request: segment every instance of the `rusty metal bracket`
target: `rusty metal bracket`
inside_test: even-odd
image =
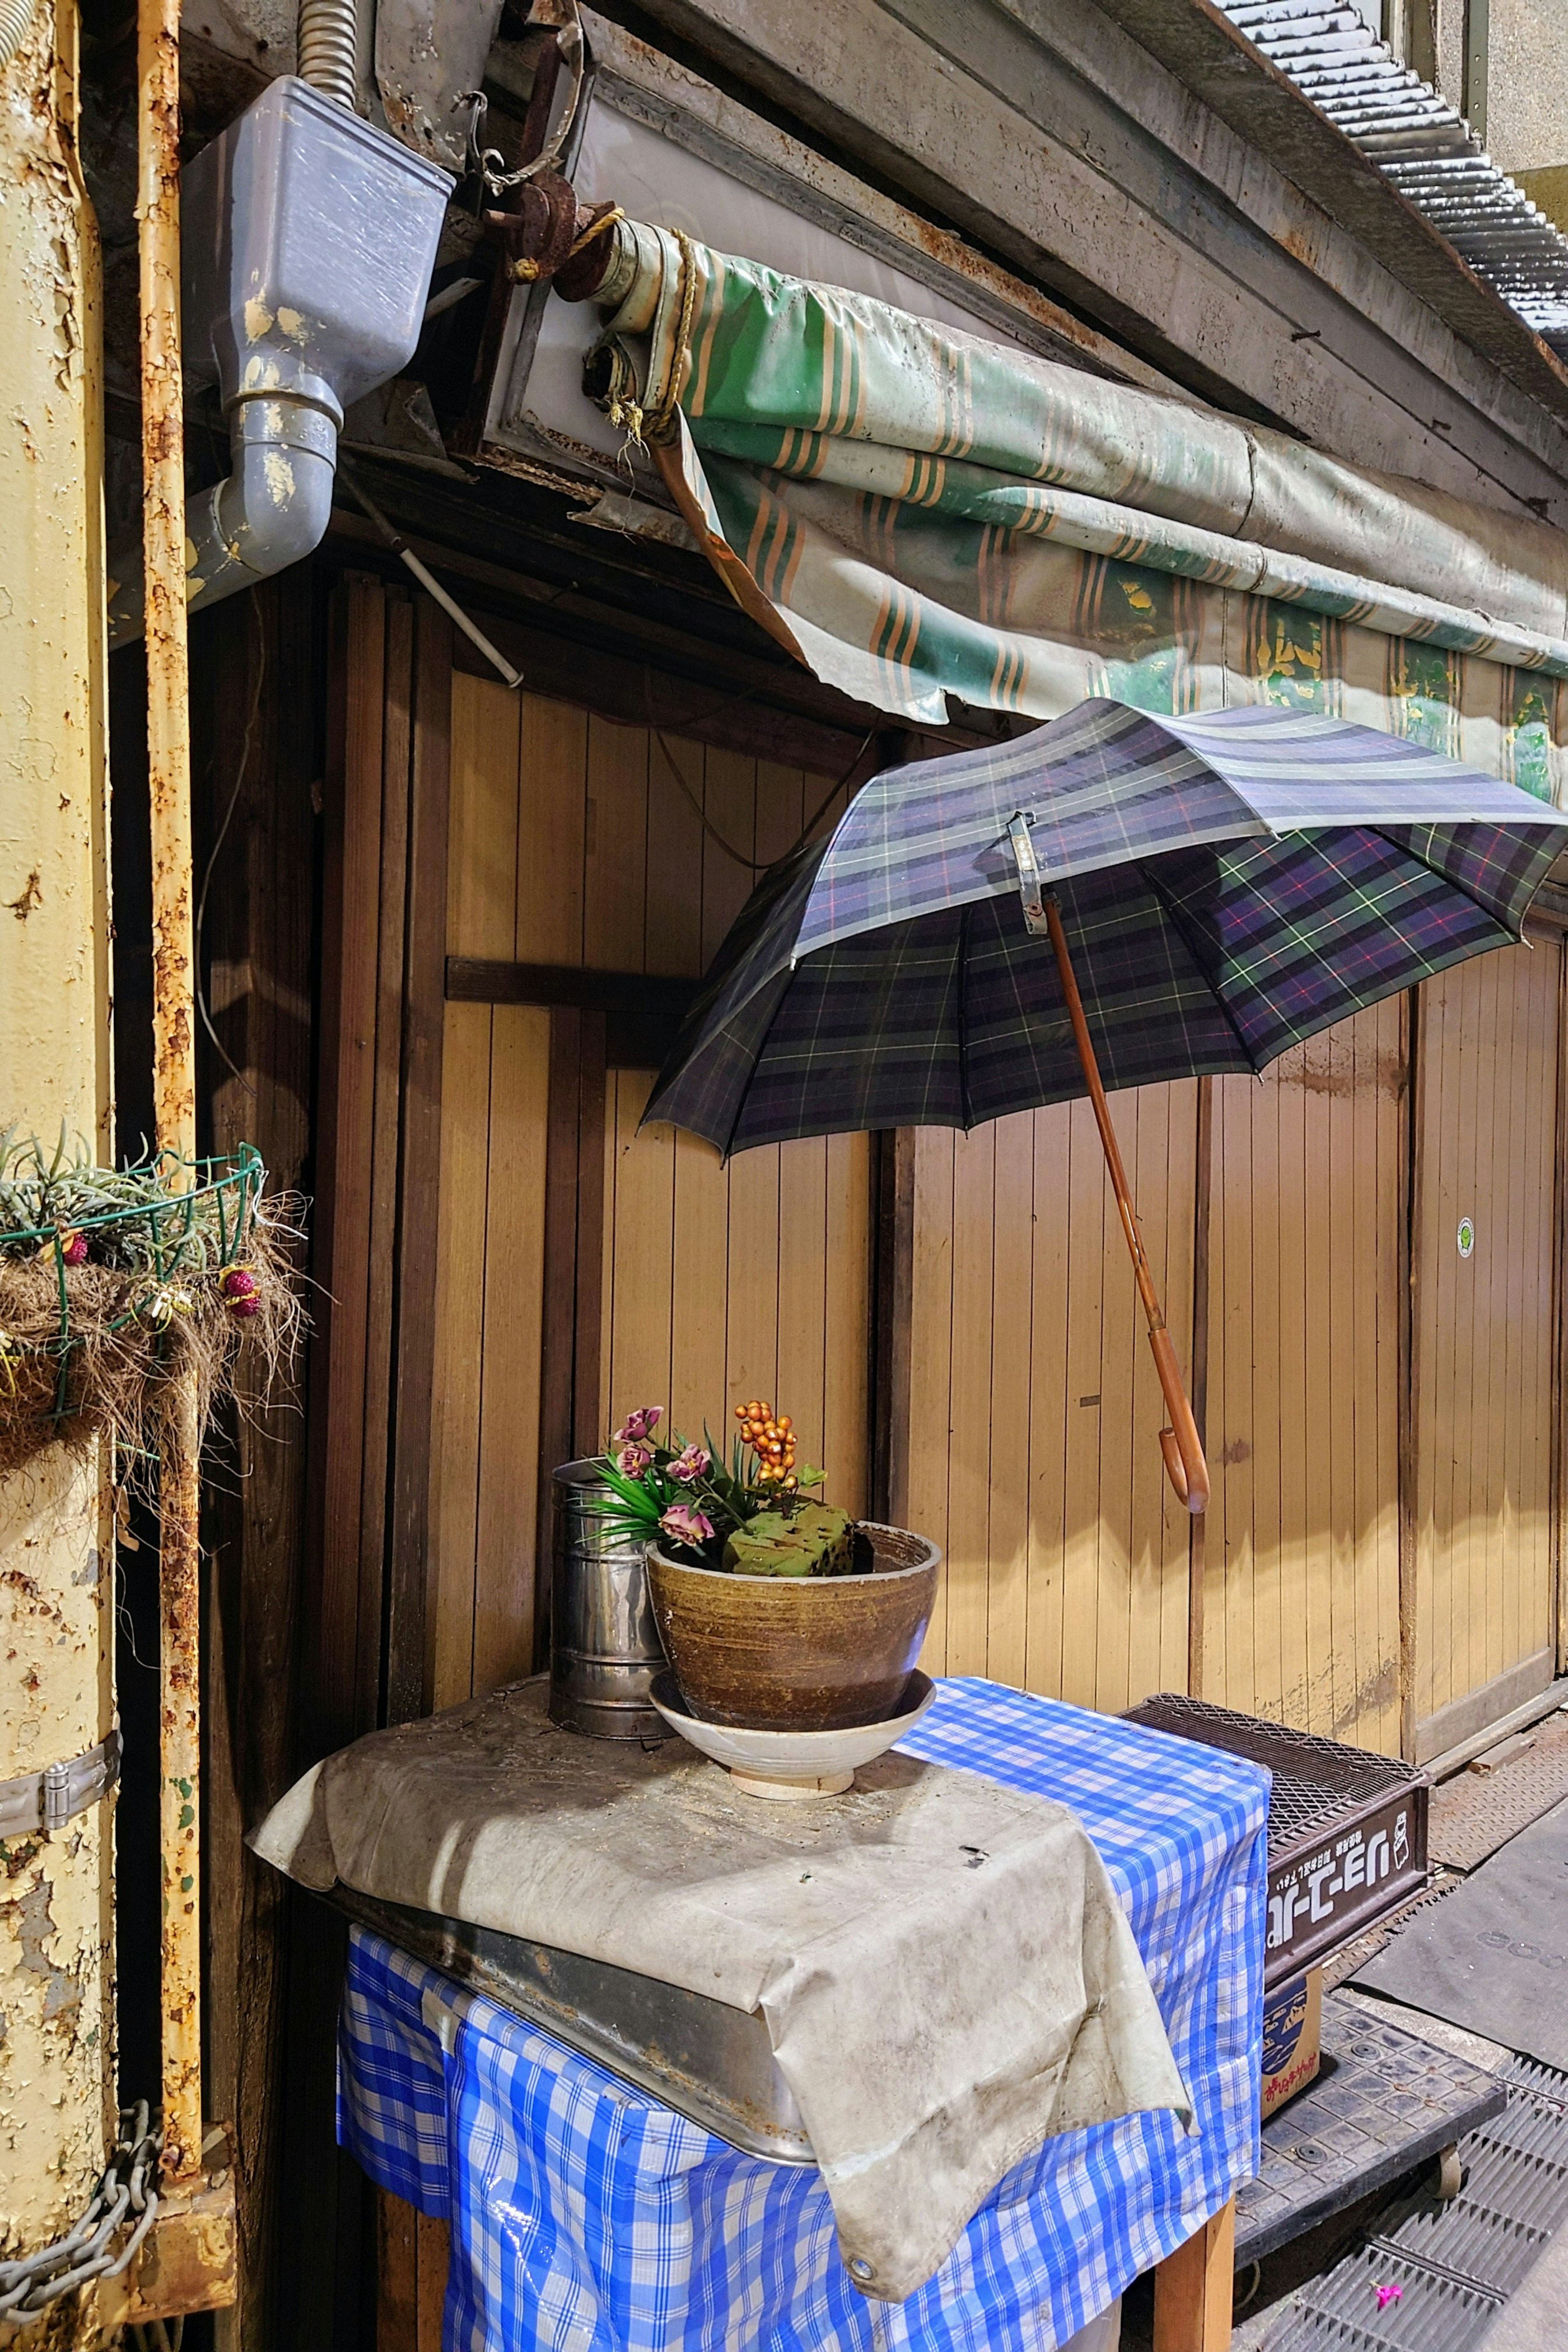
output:
[[[209,2126],[202,2151],[200,2171],[193,2178],[163,2191],[152,2227],[121,2276],[100,2283],[97,2294],[99,2315],[106,2330],[228,2307],[237,2300],[237,2232],[235,2179],[228,2127]]]

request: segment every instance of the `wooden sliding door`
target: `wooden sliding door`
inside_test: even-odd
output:
[[[1558,1396],[1562,940],[1542,929],[1533,944],[1485,956],[1428,984],[1422,992],[1416,1128],[1419,1153],[1415,1208],[1415,1742],[1418,1758],[1436,1757],[1545,1688],[1557,1672],[1554,1578],[1556,1542],[1553,1453]]]

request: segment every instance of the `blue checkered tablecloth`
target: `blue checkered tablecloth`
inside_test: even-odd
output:
[[[1268,1775],[1226,1754],[978,1679],[947,1681],[905,1750],[1068,1803],[1084,1822],[1121,1896],[1194,2106],[1198,2127],[1186,2136],[1167,2112],[1052,2138],[1005,2177],[935,2277],[899,2306],[866,2300],[853,2287],[838,2256],[830,2204],[816,2172],[747,2157],[501,2008],[360,1929],[353,1933],[340,2027],[339,2136],[376,2183],[451,2225],[452,2260],[445,2308],[443,2352],[1051,2352],[1196,2229],[1258,2166]]]

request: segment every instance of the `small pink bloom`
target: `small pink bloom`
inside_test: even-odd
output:
[[[669,1506],[661,1516],[659,1524],[662,1530],[683,1544],[697,1546],[712,1537],[714,1531],[711,1522],[701,1511],[683,1503]]]
[[[704,1448],[695,1444],[689,1444],[680,1454],[668,1464],[668,1472],[671,1478],[679,1483],[688,1484],[707,1474],[711,1467],[711,1457]]]
[[[1400,2302],[1403,2295],[1403,2286],[1398,2284],[1377,2284],[1376,2294],[1377,2308],[1381,2311],[1389,2305]]]
[[[662,1415],[663,1406],[650,1406],[632,1412],[623,1425],[614,1433],[614,1440],[617,1444],[638,1444],[651,1436]]]
[[[652,1454],[647,1446],[637,1443],[622,1444],[616,1457],[617,1469],[626,1478],[639,1479],[651,1465]]]

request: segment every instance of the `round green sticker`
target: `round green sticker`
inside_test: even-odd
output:
[[[1468,1259],[1473,1254],[1476,1237],[1473,1221],[1468,1216],[1460,1220],[1458,1229],[1458,1247],[1459,1255],[1464,1259]]]

